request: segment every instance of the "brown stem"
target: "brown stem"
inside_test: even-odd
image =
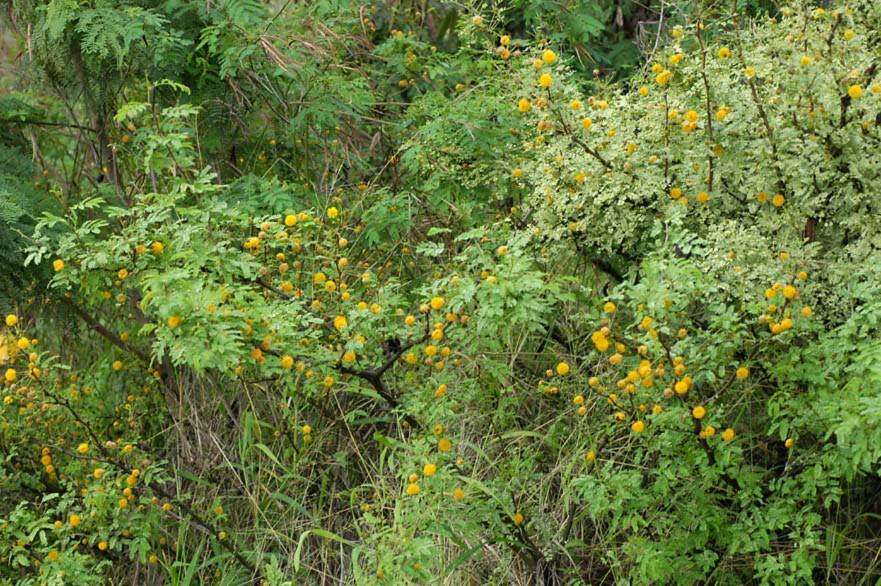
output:
[[[64,303],[70,308],[72,312],[85,322],[97,333],[119,348],[136,356],[142,361],[149,365],[151,361],[149,355],[125,342],[116,334],[107,328],[96,319],[69,299],[64,299]]]
[[[713,123],[712,122],[713,115],[712,110],[710,86],[706,72],[706,58],[707,48],[701,35],[702,27],[702,21],[699,20],[696,35],[701,47],[701,75],[704,87],[707,126],[706,131],[707,137],[712,146],[714,139]],[[714,170],[713,156],[711,152],[708,156],[708,191],[712,192],[713,188]]]
[[[765,129],[772,152],[772,156],[775,168],[778,178],[778,187],[780,191],[785,193],[786,189],[786,185],[782,169],[780,165],[778,151],[773,129],[771,125],[766,111],[761,101],[755,81],[753,77],[748,77],[747,82],[749,86],[753,103],[756,107]],[[741,65],[745,67],[746,63],[740,36],[739,20],[738,19],[737,34],[737,44],[738,54]]]
[[[353,369],[337,363],[336,367],[339,372],[361,378],[367,381],[382,398],[394,408],[400,407],[400,403],[394,393],[392,393],[382,378],[383,374],[407,351],[413,347],[426,341],[430,338],[430,332],[427,332],[418,338],[415,338],[404,344],[395,352],[379,367],[370,369]],[[418,427],[418,422],[412,415],[404,414],[405,419],[413,428]]]

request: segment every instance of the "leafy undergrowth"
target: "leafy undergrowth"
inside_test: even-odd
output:
[[[701,3],[676,5],[652,42],[588,34],[605,65],[590,71],[576,25],[528,6],[291,4],[269,8],[260,2],[88,4],[55,1],[17,4],[9,14],[10,31],[24,46],[0,109],[4,169],[0,173],[0,257],[6,265],[0,420],[0,580],[17,584],[318,584],[875,583],[881,576],[881,426],[881,235],[878,174],[881,137],[880,6],[871,0],[812,7],[800,3],[735,15]],[[623,51],[615,75],[605,69]]]

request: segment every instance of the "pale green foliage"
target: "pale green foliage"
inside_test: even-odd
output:
[[[869,407],[881,398],[881,385],[865,366],[877,357],[876,334],[866,330],[873,312],[857,291],[878,284],[873,269],[877,255],[869,244],[877,239],[877,157],[879,137],[875,116],[881,105],[880,79],[872,57],[875,40],[867,25],[878,17],[876,4],[867,3],[850,11],[806,11],[754,28],[725,34],[706,45],[705,56],[692,28],[657,55],[660,68],[635,84],[649,90],[581,96],[569,83],[566,67],[533,68],[529,56],[517,70],[516,88],[531,88],[511,95],[510,104],[525,96],[534,107],[523,116],[527,134],[508,168],[521,167],[521,183],[533,191],[522,205],[543,244],[558,256],[566,249],[593,259],[607,254],[615,267],[640,258],[611,296],[632,303],[638,316],[652,315],[667,349],[699,367],[688,403],[706,404],[710,415],[701,424],[796,441],[784,465],[759,472],[759,463],[739,450],[718,450],[709,467],[698,444],[690,449],[669,433],[684,433],[677,411],[651,418],[654,431],[645,448],[629,452],[635,466],[654,453],[648,479],[626,466],[605,465],[598,477],[578,480],[594,520],[605,527],[607,541],[626,540],[626,547],[614,550],[613,567],[635,565],[635,576],[644,581],[697,580],[725,566],[725,556],[757,555],[756,578],[771,583],[809,581],[821,546],[820,528],[826,511],[836,506],[857,472],[874,474],[881,460]],[[776,282],[797,284],[800,303],[811,305],[819,318],[804,319],[791,307],[798,334],[775,341],[757,318],[767,311],[763,291]],[[759,381],[731,395],[732,370],[745,362]],[[772,553],[772,541],[785,532],[794,548],[789,554]],[[537,87],[538,76],[548,71],[555,79],[549,94]],[[671,82],[659,85],[654,76],[669,67]],[[850,85],[860,85],[863,95],[847,96]],[[674,342],[679,326],[689,334],[685,341]],[[696,129],[682,130],[691,110]],[[574,112],[569,103],[579,98],[585,107]],[[708,203],[696,201],[699,191],[709,192]],[[797,272],[806,270],[810,280],[798,283]],[[667,64],[670,56],[681,52],[681,62]],[[735,480],[730,487],[721,482],[720,473]],[[776,193],[784,194],[779,206],[770,203]],[[543,121],[549,125],[544,132],[532,130]],[[731,57],[717,54],[727,44]],[[689,536],[682,543],[672,530]]]

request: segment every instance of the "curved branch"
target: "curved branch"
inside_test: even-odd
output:
[[[73,313],[89,325],[94,331],[119,348],[136,356],[142,361],[148,365],[152,362],[147,354],[135,347],[125,342],[116,334],[103,325],[94,317],[81,308],[69,299],[63,299],[64,303],[68,306]]]

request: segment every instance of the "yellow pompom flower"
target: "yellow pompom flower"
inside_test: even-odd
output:
[[[547,73],[540,75],[539,82],[539,86],[543,88],[550,88],[553,83],[553,79],[551,75]]]
[[[559,362],[556,366],[556,371],[558,375],[563,376],[567,375],[570,371],[570,365],[566,362]]]
[[[65,264],[63,260],[59,259],[57,259],[53,261],[53,268],[56,272],[60,272],[61,271],[65,268]]]
[[[696,419],[701,420],[706,414],[706,409],[702,406],[697,406],[692,409],[692,416]]]
[[[673,385],[673,389],[677,395],[683,395],[688,392],[689,386],[687,379],[677,380],[675,385]]]
[[[595,348],[600,352],[606,352],[610,345],[610,343],[601,330],[595,332],[591,335],[591,339],[594,344]]]
[[[673,75],[671,71],[667,70],[662,70],[655,78],[656,84],[663,86],[669,83]]]
[[[557,57],[556,53],[552,50],[548,49],[542,53],[542,61],[546,64],[550,65],[557,61]]]

